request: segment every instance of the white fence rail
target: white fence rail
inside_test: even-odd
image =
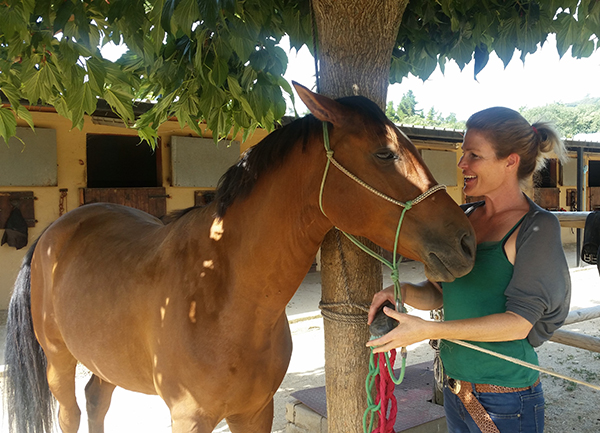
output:
[[[570,331],[560,329],[554,333],[551,341],[592,351],[600,353],[600,338],[580,334]],[[559,220],[562,227],[583,229],[585,226],[585,221],[587,217],[591,212],[552,212]],[[600,306],[596,306],[579,310],[571,311],[568,316],[564,324],[566,325],[585,321],[595,319],[600,317]],[[581,254],[578,250],[576,254]]]

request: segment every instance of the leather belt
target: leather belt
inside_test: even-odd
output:
[[[532,386],[517,388],[507,387],[485,384],[473,384],[469,382],[462,381],[447,377],[447,385],[451,392],[457,395],[476,424],[482,433],[500,433],[497,427],[486,410],[472,392],[474,388],[476,392],[485,393],[506,393],[517,392],[527,390],[537,386],[540,382],[539,378]]]
[[[464,386],[472,390],[474,385],[475,391],[481,393],[508,393],[524,391],[537,386],[540,382],[539,376],[535,383],[531,386],[518,388],[501,386],[488,384],[473,384],[469,382],[463,381],[458,380],[447,377],[447,384],[449,388],[454,394],[458,394],[460,389]]]

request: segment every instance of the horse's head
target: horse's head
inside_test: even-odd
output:
[[[377,105],[364,97],[352,97],[335,100],[313,93],[301,86],[294,84],[300,97],[315,117],[328,124],[329,145],[333,153],[333,159],[322,188],[322,209],[332,224],[349,233],[367,238],[386,249],[392,251],[398,225],[403,209],[398,203],[413,200],[438,185],[413,144],[385,115]],[[450,281],[469,272],[473,266],[476,244],[473,228],[460,208],[444,190],[438,190],[406,211],[400,232],[398,253],[424,263],[427,277],[435,281]],[[361,180],[364,185],[350,176],[352,175]]]

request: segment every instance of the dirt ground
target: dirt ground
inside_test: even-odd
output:
[[[591,388],[543,373],[542,380],[546,401],[545,433],[600,433],[600,392]],[[276,413],[273,432],[281,433],[285,432],[285,420],[277,416],[277,412],[283,410],[284,402],[290,399],[289,395],[295,391],[307,387],[323,386],[325,382],[323,367],[323,343],[322,318],[291,324],[295,346],[290,369],[276,396]],[[540,366],[550,369],[562,374],[600,386],[600,354],[548,341],[537,350]],[[572,289],[571,310],[575,310],[600,305],[600,277],[595,266],[571,269]],[[420,343],[409,347],[408,365],[433,360],[433,351],[427,343]],[[591,336],[600,336],[600,318],[563,327],[563,329]],[[406,278],[407,270],[411,272],[406,279],[418,281],[422,277],[420,263],[404,264]],[[310,341],[311,355],[306,354],[306,341]],[[412,312],[422,317],[427,318],[429,313]],[[310,276],[304,282],[310,287]]]
[[[543,385],[546,398],[546,433],[553,433],[573,432],[580,433],[600,433],[600,392],[588,387],[544,374],[542,374]],[[600,354],[555,343],[547,342],[538,349],[538,354],[540,365],[593,384],[600,385]],[[600,305],[600,279],[596,267],[587,267],[580,270],[571,270],[572,287],[572,295],[571,310]],[[584,334],[590,336],[600,336],[600,318],[563,327],[563,329]]]

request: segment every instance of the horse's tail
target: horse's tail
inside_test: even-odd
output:
[[[31,315],[31,289],[30,285],[32,257],[37,244],[37,240],[29,250],[24,258],[14,286],[14,290],[9,305],[6,332],[4,387],[5,412],[8,416],[9,431],[17,433],[51,433],[54,419],[55,405],[55,400],[50,391],[46,371],[47,360],[42,348],[35,337]]]

